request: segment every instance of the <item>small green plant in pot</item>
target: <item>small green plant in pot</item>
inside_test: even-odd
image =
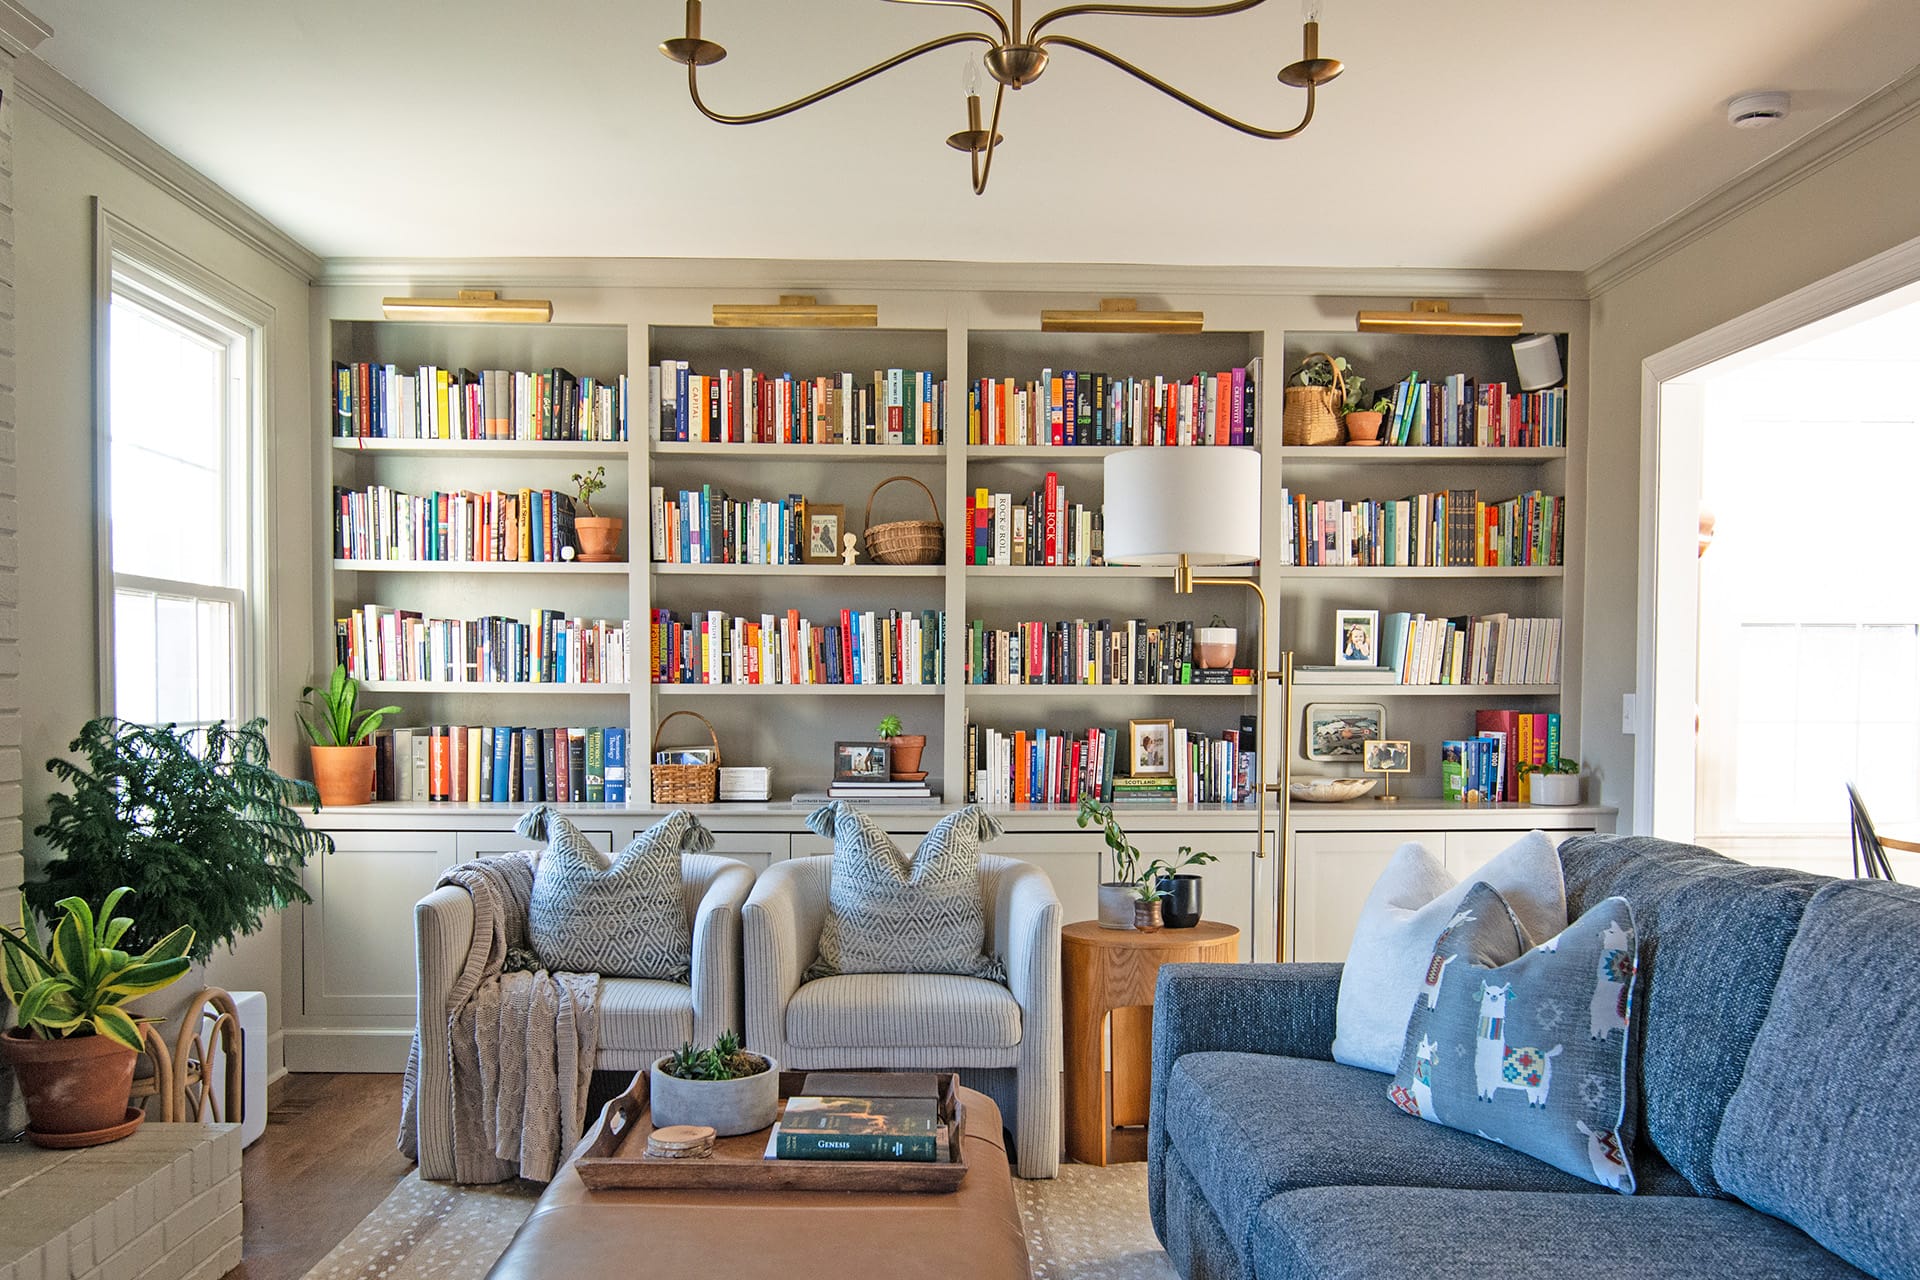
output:
[[[1582,776],[1580,762],[1564,757],[1541,764],[1526,763],[1518,766],[1519,773],[1527,778],[1529,804],[1547,806],[1572,806],[1580,803]]]
[[[1100,883],[1098,890],[1098,922],[1101,928],[1122,930],[1134,927],[1135,905],[1143,855],[1116,818],[1112,805],[1090,796],[1082,796],[1076,822],[1082,830],[1095,823],[1101,827],[1105,845],[1113,855],[1114,879]]]
[[[19,1025],[0,1036],[0,1048],[18,1076],[30,1119],[29,1137],[42,1145],[70,1147],[94,1145],[123,1136],[139,1124],[141,1113],[128,1106],[135,1062],[142,1047],[141,1022],[124,1007],[127,1001],[168,986],[188,971],[194,934],[186,925],[173,929],[138,956],[120,947],[134,931],[134,919],[112,913],[129,889],[123,886],[109,892],[96,913],[81,896],[65,897],[55,904],[62,914],[43,948],[27,916],[24,902],[18,929],[0,926],[0,990],[14,1006]]]
[[[309,740],[315,784],[321,803],[331,808],[367,804],[372,798],[376,751],[370,739],[386,716],[400,714],[399,706],[387,706],[357,714],[358,682],[351,678],[345,664],[339,664],[324,687],[306,686],[302,691],[310,714],[301,716],[301,725]]]
[[[736,1032],[723,1032],[711,1047],[701,1049],[685,1042],[679,1050],[656,1059],[650,1068],[649,1099],[654,1127],[701,1125],[713,1128],[717,1136],[751,1133],[771,1126],[778,1113],[778,1062],[744,1050]]]
[[[1215,855],[1183,845],[1173,860],[1153,859],[1142,872],[1136,888],[1136,928],[1193,928],[1199,923],[1201,914],[1201,882],[1198,874],[1183,874],[1187,868],[1203,866],[1218,861]]]
[[[887,715],[880,720],[876,731],[878,736],[890,744],[890,772],[894,781],[921,781],[926,775],[919,770],[926,743],[924,734],[904,734],[902,720],[897,715]]]
[[[575,486],[578,510],[574,518],[574,528],[580,551],[579,560],[590,563],[610,563],[619,561],[619,542],[624,523],[620,517],[601,517],[590,503],[594,495],[606,489],[605,465],[598,465],[591,472],[575,473],[571,478]]]

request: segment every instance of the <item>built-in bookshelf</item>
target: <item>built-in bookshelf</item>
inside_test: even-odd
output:
[[[1472,738],[1482,708],[1558,716],[1578,704],[1581,430],[1568,385],[1529,393],[1518,388],[1510,339],[1289,331],[1285,339],[1283,379],[1312,351],[1344,356],[1366,378],[1369,393],[1390,400],[1379,446],[1284,446],[1278,453],[1290,514],[1285,562],[1270,571],[1285,598],[1281,635],[1301,667],[1333,667],[1337,616],[1354,609],[1378,615],[1380,656],[1394,677],[1330,670],[1296,671],[1297,738],[1315,704],[1368,704],[1382,708],[1384,737],[1412,742],[1412,776],[1393,785],[1419,797],[1440,794],[1442,741]],[[1358,767],[1295,756],[1298,773],[1353,773]],[[1561,336],[1562,367],[1578,376]]]

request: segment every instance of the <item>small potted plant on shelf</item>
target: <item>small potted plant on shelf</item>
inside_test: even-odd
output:
[[[1175,929],[1193,928],[1201,921],[1202,881],[1198,874],[1184,873],[1186,868],[1203,866],[1218,861],[1214,855],[1182,845],[1173,861],[1154,859],[1142,874],[1136,907],[1136,928],[1156,928],[1162,926]],[[1151,923],[1144,925],[1138,922],[1143,908],[1150,908]]]
[[[1142,853],[1130,840],[1124,829],[1116,819],[1112,805],[1089,796],[1082,796],[1076,824],[1083,829],[1096,822],[1102,827],[1104,842],[1113,855],[1114,878],[1098,885],[1098,922],[1101,928],[1122,930],[1134,927]]]
[[[654,1126],[691,1125],[712,1127],[717,1136],[746,1134],[770,1127],[776,1118],[779,1104],[777,1060],[744,1051],[737,1033],[723,1032],[711,1048],[696,1048],[688,1041],[679,1050],[654,1060],[650,1072],[650,1104]]]
[[[922,781],[927,775],[919,769],[926,742],[925,734],[903,734],[903,723],[897,715],[886,715],[877,725],[877,735],[891,744],[890,761],[891,778],[895,781]]]
[[[1534,805],[1553,806],[1572,806],[1580,803],[1582,777],[1580,764],[1572,759],[1561,757],[1543,764],[1526,763],[1519,766],[1519,772],[1528,778],[1529,802]]]
[[[1384,395],[1373,399],[1370,406],[1364,392],[1355,390],[1362,380],[1356,377],[1350,380],[1348,402],[1344,418],[1349,446],[1377,446],[1382,443],[1381,434],[1384,417],[1391,410],[1392,400]]]
[[[1291,446],[1335,446],[1341,442],[1341,416],[1360,394],[1352,389],[1363,382],[1345,357],[1316,352],[1305,357],[1288,381],[1283,395],[1282,443]]]
[[[399,714],[401,708],[390,705],[355,715],[359,683],[350,677],[345,664],[338,664],[325,687],[306,686],[302,691],[310,712],[299,720],[309,740],[314,781],[320,803],[331,808],[368,804],[373,794],[375,751],[370,739],[386,716]]]
[[[575,514],[574,525],[580,548],[579,560],[590,563],[610,563],[619,561],[619,542],[624,523],[620,517],[600,517],[591,505],[592,496],[606,489],[605,465],[598,465],[591,472],[575,473],[571,478],[576,487],[578,508],[586,514]]]
[[[1214,614],[1210,625],[1197,629],[1195,644],[1195,664],[1204,669],[1226,669],[1232,667],[1237,653],[1237,629],[1230,626],[1222,615]]]
[[[128,1104],[134,1069],[143,1044],[140,1020],[123,1007],[127,1001],[170,985],[187,972],[194,933],[186,925],[174,929],[137,957],[121,947],[135,927],[132,919],[111,914],[129,889],[123,886],[108,892],[96,914],[80,896],[62,898],[56,905],[62,914],[43,949],[22,905],[18,930],[0,926],[0,988],[14,1006],[19,1025],[0,1036],[0,1049],[18,1077],[29,1116],[28,1137],[38,1145],[65,1148],[93,1146],[127,1136],[141,1123],[145,1113]]]

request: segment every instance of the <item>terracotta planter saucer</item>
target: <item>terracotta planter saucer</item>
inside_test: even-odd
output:
[[[47,1149],[61,1150],[82,1148],[105,1144],[127,1137],[140,1127],[146,1117],[143,1109],[129,1105],[122,1123],[95,1131],[67,1133],[42,1133],[29,1127],[25,1130],[27,1138],[35,1145]]]
[[[894,772],[890,774],[891,781],[919,782],[924,781],[928,776],[928,771],[921,770],[909,772]]]

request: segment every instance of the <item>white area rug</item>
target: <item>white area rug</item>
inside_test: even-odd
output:
[[[525,1182],[469,1187],[423,1182],[414,1171],[347,1238],[307,1274],[306,1280],[481,1280],[531,1210],[542,1188]],[[1036,1280],[1177,1280],[1153,1234],[1147,1208],[1145,1164],[1131,1163],[1099,1168],[1064,1163],[1057,1180],[1014,1182]]]

